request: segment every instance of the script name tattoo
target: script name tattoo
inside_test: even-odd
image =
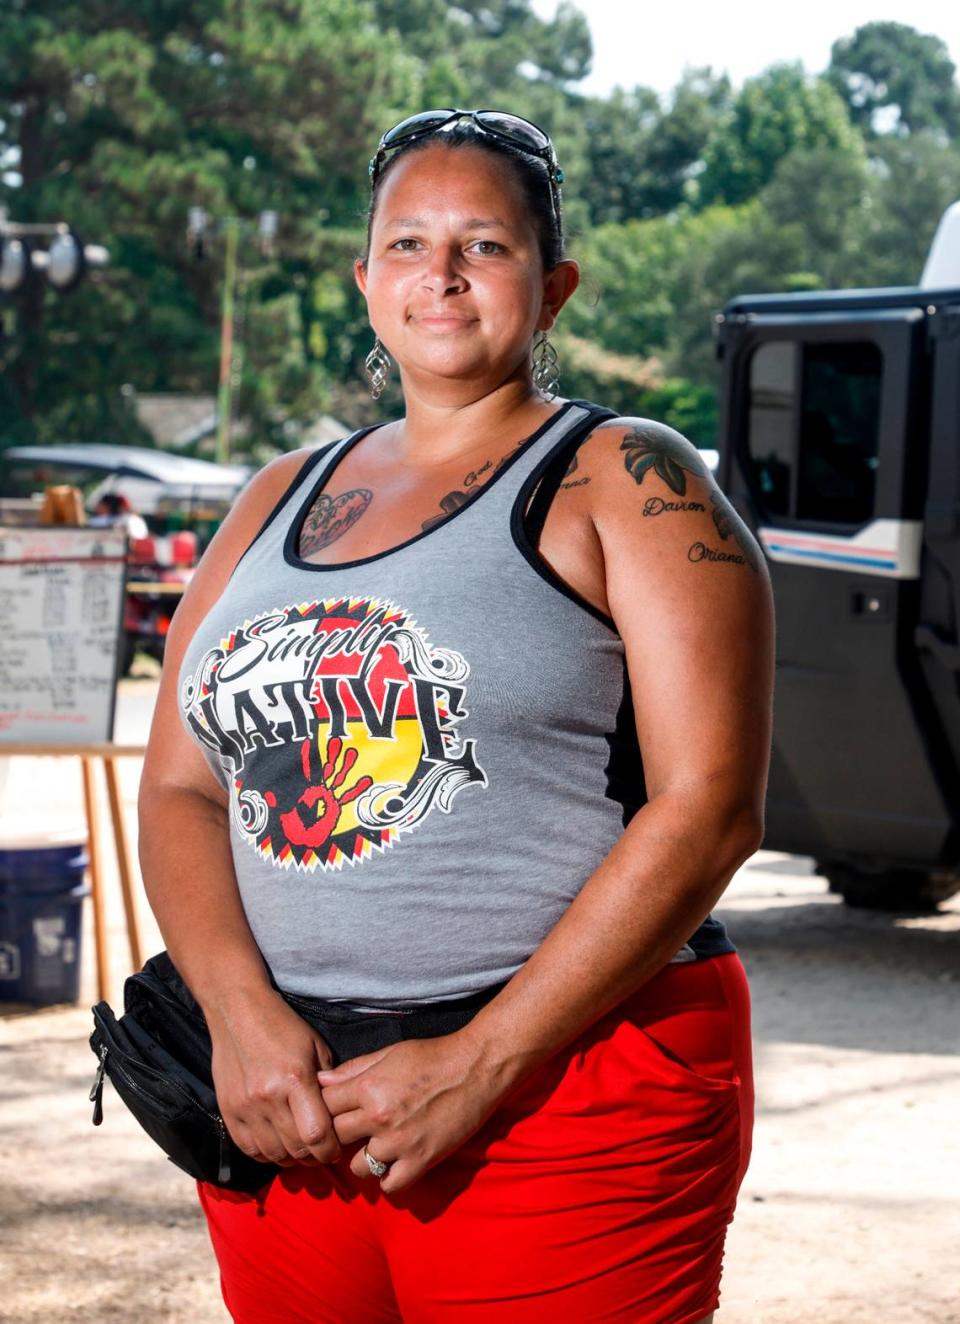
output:
[[[642,483],[648,471],[652,469],[675,493],[683,497],[686,492],[686,472],[701,477],[706,477],[705,467],[696,455],[691,455],[692,446],[679,436],[655,425],[633,426],[629,435],[621,441],[625,467],[638,485]]]
[[[706,509],[703,504],[697,501],[672,501],[656,496],[652,496],[645,502],[642,512],[643,517],[656,516],[666,512],[679,511],[687,511],[702,512]]]
[[[591,480],[589,476],[583,476],[569,481],[563,481],[560,485],[561,490],[568,490],[589,484]],[[564,475],[564,479],[570,479],[573,474],[577,472],[579,464],[579,455],[575,452]]]
[[[691,545],[688,551],[688,560],[695,563],[704,561],[725,562],[740,564],[747,564],[743,555],[709,547],[700,540]]]
[[[438,524],[463,506],[476,495],[476,491],[492,478],[500,469],[506,461],[528,438],[523,438],[495,463],[489,459],[476,469],[469,472],[463,480],[462,488],[452,490],[440,499],[441,514],[429,518],[422,523],[422,531],[426,531]]]
[[[352,528],[368,509],[374,495],[369,489],[352,489],[333,498],[322,493],[313,504],[305,520],[300,534],[299,553],[301,557],[306,557],[332,544]]]

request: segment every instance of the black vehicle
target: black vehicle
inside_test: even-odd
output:
[[[960,203],[942,221],[921,283],[917,287],[738,297],[716,319],[723,378],[718,481],[765,550],[774,590],[777,614],[777,667],[773,750],[766,814],[765,848],[811,855],[832,888],[852,904],[886,909],[923,908],[960,891]]]

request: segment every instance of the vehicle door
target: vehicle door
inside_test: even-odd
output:
[[[720,482],[766,553],[774,590],[777,620],[777,671],[773,750],[767,809],[766,847],[830,858],[919,865],[939,861],[952,823],[945,789],[955,775],[936,732],[936,717],[919,673],[912,632],[917,624],[928,435],[924,311],[905,307],[852,312],[740,314],[726,337]]]

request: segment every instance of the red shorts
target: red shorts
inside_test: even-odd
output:
[[[333,1166],[284,1168],[260,1197],[198,1185],[219,1267],[224,1299],[236,1324],[557,1324],[694,1324],[717,1306],[725,1234],[749,1158],[753,1108],[749,991],[739,957],[727,955],[667,968],[525,1080],[472,1138],[408,1189],[387,1198],[373,1179],[357,1179],[347,1169],[354,1145]]]

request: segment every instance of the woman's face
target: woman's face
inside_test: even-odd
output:
[[[520,186],[509,163],[489,152],[469,147],[450,148],[438,144],[412,153],[396,163],[381,189],[373,223],[367,264],[356,264],[356,281],[367,300],[370,323],[409,381],[425,386],[432,378],[494,388],[525,365],[533,332],[548,329],[579,280],[576,264],[565,260],[552,272],[544,273],[537,235]]]

